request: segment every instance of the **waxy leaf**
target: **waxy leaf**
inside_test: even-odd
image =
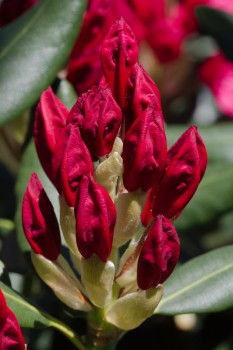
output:
[[[205,34],[212,36],[217,42],[219,46],[230,60],[233,61],[233,17],[231,14],[211,8],[202,6],[196,9],[197,19],[201,28]]]
[[[0,282],[0,289],[2,289],[6,299],[8,307],[14,312],[19,322],[22,327],[33,328],[39,328],[48,327],[49,325],[49,320],[44,313],[43,313],[24,299],[17,293],[12,290],[4,284],[5,283]]]
[[[53,0],[42,0],[35,6],[17,20],[13,22],[0,31],[0,107],[1,111],[0,124],[4,124],[10,119],[17,117],[36,102],[42,91],[50,85],[59,71],[65,63],[77,37],[82,23],[82,17],[86,5],[86,1],[78,0],[68,0],[60,2]]]
[[[164,297],[162,299],[155,312],[157,314],[166,314],[171,315],[189,313],[201,313],[222,311],[233,306],[233,291],[232,287],[233,283],[233,263],[232,259],[233,249],[233,245],[222,247],[197,257],[189,261],[176,269],[169,279],[164,283],[165,289]]]

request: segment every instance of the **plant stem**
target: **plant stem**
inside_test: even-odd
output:
[[[54,318],[53,319],[50,315],[49,318],[49,322],[50,326],[51,326],[59,331],[67,337],[78,349],[83,350],[87,350],[87,349],[79,338],[79,336],[73,330],[63,323]]]

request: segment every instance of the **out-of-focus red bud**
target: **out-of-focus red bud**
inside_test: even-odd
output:
[[[153,105],[155,112],[159,114],[163,114],[162,113],[160,98],[160,94],[158,89],[154,82],[141,65],[137,63],[133,66],[132,73],[128,81],[127,92],[126,96],[125,129],[126,132],[132,124],[134,120],[141,116],[142,112]]]
[[[36,173],[33,173],[30,179],[25,193],[23,198],[22,209],[22,222],[25,235],[31,247],[36,254],[39,254],[52,261],[56,260],[61,250],[61,242],[59,226],[57,220],[53,207],[47,195],[40,182]]]
[[[78,186],[81,180],[83,174],[93,173],[93,165],[91,157],[88,149],[83,140],[79,130],[78,126],[72,124],[68,124],[66,128],[66,137],[64,149],[63,156],[61,164],[61,175],[62,191],[67,203],[70,207],[74,207],[76,199],[76,195]]]
[[[196,191],[199,184],[205,172],[207,164],[207,152],[204,143],[199,134],[195,125],[186,130],[172,147],[168,151],[164,175],[160,183],[158,191],[152,200],[153,202],[152,212],[154,217],[158,214],[162,214],[168,218],[177,217],[182,211],[191,199]]]
[[[85,53],[79,57],[79,56],[70,59],[68,67],[68,71],[67,78],[72,84],[77,92],[79,96],[84,93],[93,86],[98,85],[99,81],[100,81],[103,74],[101,65],[100,56],[100,47],[97,48],[90,52]]]
[[[203,61],[199,68],[198,74],[203,83],[207,85],[211,89],[214,96],[217,104],[220,111],[233,119],[233,107],[232,103],[233,85],[233,63],[228,59],[223,54],[218,52],[218,53],[214,55]],[[216,71],[216,66],[218,68]]]
[[[25,343],[23,335],[18,322],[15,315],[7,305],[6,302],[5,297],[2,291],[0,289],[0,346],[1,350],[25,350]]]
[[[102,67],[104,72],[105,78],[111,89],[114,97],[117,102],[123,109],[125,105],[125,92],[128,80],[131,74],[133,66],[137,62],[138,58],[138,48],[137,44],[136,39],[131,29],[122,18],[120,20],[115,22],[110,29],[102,45],[101,56]]]
[[[140,188],[144,191],[148,190],[159,181],[163,171],[165,163],[167,150],[166,137],[164,129],[164,123],[162,113],[158,112],[154,106],[150,106],[141,116],[136,119],[126,134],[123,145],[123,155],[122,153],[124,167],[123,178],[124,187],[129,191],[135,191]]]
[[[164,282],[170,275],[173,271],[179,258],[180,250],[180,242],[176,231],[171,222],[162,215],[157,215],[151,227],[145,242],[143,246],[138,260],[137,275],[137,280],[139,288],[146,290],[156,286]]]
[[[97,254],[102,261],[106,262],[111,252],[114,228],[116,220],[116,209],[108,193],[105,189],[95,182],[91,175],[84,175],[79,185],[77,193],[77,198],[74,211],[76,219],[76,235],[77,245],[82,256],[87,259],[93,254]]]
[[[3,0],[1,3],[0,8],[0,27],[7,25],[7,24],[16,19],[22,14],[39,1],[37,0],[10,0],[12,1],[7,0]]]
[[[37,106],[34,124],[34,141],[38,156],[42,166],[46,174],[57,189],[60,194],[61,192],[61,187],[59,173],[59,168],[61,159],[64,140],[64,134],[67,117],[69,113],[67,109],[52,91],[51,87],[50,87],[42,93],[39,104]]]

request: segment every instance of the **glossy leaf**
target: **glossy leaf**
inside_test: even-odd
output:
[[[22,327],[35,328],[39,328],[48,327],[49,325],[49,321],[45,315],[35,307],[29,303],[24,299],[17,293],[12,290],[0,281],[0,287],[3,291],[6,298],[8,307],[14,312],[19,322]]]
[[[219,46],[223,51],[228,58],[233,61],[233,17],[231,14],[211,8],[202,6],[196,9],[197,19],[201,28],[204,33],[213,37],[217,42]]]
[[[165,289],[164,297],[158,306],[155,312],[157,314],[166,314],[171,315],[189,313],[201,313],[222,311],[233,306],[233,291],[232,287],[233,281],[233,263],[232,259],[233,249],[233,245],[221,248],[220,248],[204,254],[193,259],[177,268],[168,280],[164,283]]]
[[[78,0],[70,0],[59,2],[55,0],[42,0],[35,6],[18,19],[1,30],[0,37],[0,105],[1,111],[0,124],[4,124],[10,119],[17,117],[36,102],[42,91],[50,85],[59,71],[65,63],[79,32],[80,27],[82,23],[82,17],[86,5],[86,1]]]

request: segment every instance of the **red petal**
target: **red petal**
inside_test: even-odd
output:
[[[111,253],[113,234],[116,218],[116,209],[107,191],[95,182],[92,176],[88,176],[83,176],[78,189],[77,200],[75,206],[76,228],[76,234],[77,244],[81,254],[86,259],[90,257],[94,253],[98,255],[101,260],[105,262]]]
[[[58,153],[56,150],[58,142],[61,142],[61,135],[64,131],[68,114],[68,110],[66,108],[53,92],[50,86],[47,90],[42,93],[39,104],[38,103],[34,124],[34,140],[39,159],[43,168],[45,172],[49,178],[53,183],[59,192],[61,191],[59,180],[57,177],[58,169],[54,169],[52,166],[52,160],[54,156],[57,158],[56,164],[59,164],[61,159],[60,149],[62,149],[62,145],[60,145]]]
[[[4,313],[4,323],[3,320],[2,315],[1,313],[0,320],[0,346],[1,350],[25,350],[25,343],[21,329],[14,313],[7,307],[4,295],[0,289],[0,311]]]
[[[180,245],[178,236],[171,222],[160,214],[155,219],[155,220],[149,232],[140,254],[138,262],[137,275],[137,280],[139,288],[146,290],[164,282],[170,275],[173,271],[179,258],[180,250]]]
[[[175,144],[169,149],[166,164],[166,170],[160,184],[159,189],[154,199],[153,208],[153,215],[155,216],[160,213],[169,218],[179,215],[184,208],[188,203],[194,194],[204,174],[207,163],[207,153],[203,142],[195,127],[192,126],[184,132]]]
[[[220,53],[204,61],[201,66],[199,72],[200,79],[211,89],[213,93],[220,111],[228,116],[233,118],[233,106],[232,102],[233,88],[233,63],[228,60],[223,54]],[[218,69],[215,68],[218,67]]]
[[[56,260],[61,250],[61,241],[59,227],[53,207],[36,174],[34,172],[30,179],[23,199],[22,208],[22,222],[25,235],[31,247],[36,254],[40,254],[51,260]]]
[[[75,202],[76,198],[77,189],[80,181],[83,174],[93,173],[93,165],[91,157],[89,151],[84,142],[82,138],[78,127],[72,124],[68,124],[66,128],[66,138],[62,161],[61,164],[61,174],[62,190],[64,195],[67,202],[70,207],[74,207]]]
[[[134,35],[130,28],[123,19],[121,19],[113,24],[106,37],[102,45],[101,57],[102,67],[104,72],[105,78],[109,85],[113,93],[114,97],[121,108],[124,108],[125,102],[125,90],[127,85],[128,79],[131,75],[132,69],[138,58],[138,52],[137,43]]]
[[[164,126],[162,114],[158,113],[157,112],[156,108],[150,107],[138,118],[134,122],[128,131],[125,137],[123,147],[123,158],[124,166],[123,181],[125,188],[129,191],[135,191],[140,188],[144,191],[148,190],[159,181],[162,174],[165,163],[167,150],[166,141],[166,136],[164,130]]]

